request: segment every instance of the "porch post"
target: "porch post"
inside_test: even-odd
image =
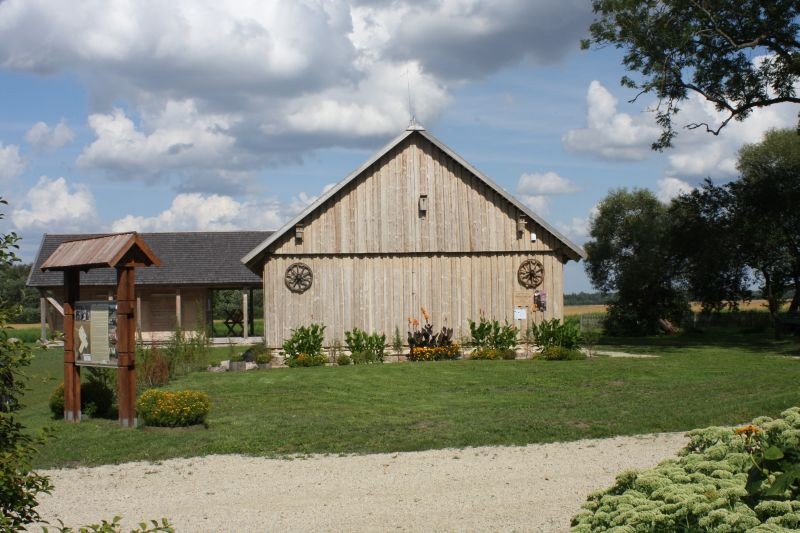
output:
[[[79,422],[81,418],[80,373],[80,367],[75,364],[74,335],[74,310],[75,302],[79,299],[80,283],[80,271],[75,269],[66,269],[64,273],[64,287],[65,291],[64,312],[64,416],[65,422]]]
[[[47,301],[40,290],[40,338],[42,342],[47,342]]]
[[[247,289],[243,287],[242,292],[242,298],[243,320],[243,337],[246,341],[249,337],[249,323],[250,317],[249,317],[248,294]]]
[[[175,307],[176,317],[176,327],[182,329],[182,317],[181,294],[181,289],[176,287],[175,292],[175,303],[176,309]]]

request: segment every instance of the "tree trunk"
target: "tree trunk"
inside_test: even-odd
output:
[[[800,276],[796,275],[794,277],[794,295],[791,301],[788,311],[789,315],[796,315],[798,312],[798,307],[800,307]]]
[[[778,314],[779,303],[778,296],[774,294],[774,292],[771,278],[765,268],[762,272],[765,282],[765,294],[768,305],[769,312],[772,322],[774,330],[774,338],[778,341],[781,337],[781,329]]]

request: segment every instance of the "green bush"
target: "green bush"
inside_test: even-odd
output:
[[[342,366],[346,366],[352,364],[352,361],[350,357],[346,354],[341,354],[337,356],[336,361],[337,365]]]
[[[51,394],[49,400],[49,407],[55,419],[62,419],[64,416],[65,399],[64,394],[64,386],[63,382],[56,386],[56,387]]]
[[[89,368],[87,380],[81,384],[81,402],[82,412],[92,417],[101,418],[117,418],[117,413],[114,407],[114,403],[116,394],[116,381],[115,370],[104,368]]]
[[[540,356],[542,359],[549,360],[581,360],[586,359],[586,355],[578,349],[570,349],[560,346],[548,346],[541,351]]]
[[[272,350],[262,343],[259,343],[248,348],[242,355],[245,362],[254,362],[258,364],[266,364],[272,361],[273,355]]]
[[[369,334],[357,327],[352,330],[345,332],[345,341],[348,349],[352,355],[352,360],[354,364],[382,363],[384,359],[386,340],[385,335],[380,335],[376,332]]]
[[[179,427],[200,424],[204,424],[211,407],[209,396],[204,392],[191,390],[167,391],[160,389],[149,389],[138,398],[137,405],[138,416],[145,425],[165,427]]]
[[[319,366],[325,364],[325,358],[322,353],[325,326],[320,324],[312,323],[308,327],[302,326],[292,331],[292,336],[283,343],[283,349],[286,357],[285,362],[289,367],[306,366]],[[301,361],[296,360],[303,356]]]
[[[531,330],[535,343],[542,348],[554,346],[559,346],[571,350],[579,349],[582,344],[582,341],[579,326],[571,322],[561,323],[557,318],[532,326]]]
[[[493,348],[479,348],[470,353],[470,359],[475,360],[497,360],[501,359],[508,360],[516,359],[516,351],[513,349],[501,350]]]
[[[680,458],[664,461],[650,470],[621,472],[612,487],[590,495],[581,512],[572,519],[572,531],[580,533],[598,531],[783,531],[800,529],[800,408],[794,407],[781,413],[781,418],[760,417],[750,425],[739,428],[710,427],[689,432],[690,443],[679,453]]]
[[[104,418],[116,418],[117,414],[114,403],[116,383],[113,370],[109,369],[90,368],[87,381],[81,384],[81,411],[91,417]],[[55,419],[62,419],[64,415],[64,385],[62,381],[52,392],[48,404]]]
[[[482,316],[479,323],[469,320],[469,325],[471,337],[471,344],[477,349],[494,349],[503,352],[517,347],[517,328],[507,323],[503,326],[496,320],[488,320]]]

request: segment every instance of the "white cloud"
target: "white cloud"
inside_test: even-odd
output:
[[[26,141],[33,147],[38,150],[54,150],[64,146],[71,142],[75,137],[74,133],[69,127],[63,120],[51,129],[45,122],[38,122],[32,126],[25,136]]]
[[[96,140],[84,149],[79,161],[82,170],[98,170],[112,179],[168,180],[180,190],[209,192],[240,183],[244,189],[255,171],[273,164],[299,160],[312,150],[333,147],[373,147],[403,130],[409,120],[405,80],[410,81],[419,122],[430,124],[448,104],[452,90],[467,81],[479,80],[513,63],[552,64],[571,51],[592,15],[584,0],[499,0],[489,3],[472,0],[448,0],[380,2],[357,0],[293,0],[251,1],[176,0],[169,2],[105,2],[88,0],[57,11],[48,0],[8,0],[0,3],[0,64],[9,69],[40,74],[70,72],[86,83]]]
[[[91,232],[103,229],[98,219],[93,194],[84,186],[79,184],[71,186],[62,176],[54,180],[42,175],[34,187],[27,192],[20,208],[12,210],[10,219],[14,226],[23,231],[33,230],[46,231],[52,231],[56,228],[59,233],[78,232]]]
[[[661,202],[667,203],[674,198],[682,194],[688,193],[695,189],[694,187],[685,181],[672,177],[666,177],[658,180],[658,189],[656,195]]]
[[[743,144],[759,142],[768,129],[793,127],[798,107],[792,104],[780,104],[754,110],[744,122],[731,121],[717,137],[706,132],[704,128],[681,129],[673,142],[674,146],[664,152],[668,165],[665,175],[699,178],[712,177],[727,179],[735,176],[738,151]],[[612,160],[643,160],[657,155],[650,147],[662,131],[655,123],[655,114],[646,110],[634,116],[617,110],[618,100],[596,80],[590,84],[587,94],[587,123],[585,128],[570,130],[561,139],[567,149],[578,152],[584,152]],[[677,128],[683,123],[700,123],[719,124],[726,116],[717,111],[711,103],[692,92],[688,99],[682,103],[680,113],[673,117]],[[656,103],[651,103],[647,109],[653,109]]]
[[[527,206],[536,213],[540,215],[546,215],[549,211],[549,197],[542,195],[526,195],[522,194],[517,197]]]
[[[169,208],[152,217],[128,215],[113,222],[111,226],[114,232],[134,231],[149,232],[206,230],[207,231],[278,229],[292,216],[296,214],[317,198],[302,193],[288,204],[272,199],[258,201],[238,201],[230,196],[214,194],[208,195],[197,193],[181,193],[174,198]]]
[[[521,200],[525,204],[537,213],[543,215],[549,213],[549,197],[555,195],[574,193],[580,190],[578,186],[568,179],[563,177],[552,171],[542,173],[526,173],[521,175],[518,181],[517,188],[517,195]]]
[[[590,219],[588,218],[573,217],[570,222],[566,223],[562,222],[556,222],[556,227],[571,238],[578,240],[585,239],[589,234]]]
[[[611,160],[641,160],[651,156],[651,144],[658,138],[660,130],[654,123],[650,114],[635,117],[617,111],[617,99],[597,80],[591,82],[587,94],[587,124],[585,128],[568,131],[562,138],[563,143],[566,148],[573,151],[591,153]]]
[[[19,153],[19,147],[16,145],[5,145],[0,141],[0,182],[14,178],[20,174],[24,169],[26,165],[24,160]]]
[[[568,179],[563,177],[552,171],[542,173],[530,173],[522,174],[518,180],[517,191],[522,194],[529,195],[551,195],[564,194],[577,192],[581,189]]]

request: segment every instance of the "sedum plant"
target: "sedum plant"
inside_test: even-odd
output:
[[[710,427],[689,432],[690,443],[680,452],[680,458],[664,461],[650,470],[621,472],[613,486],[590,495],[581,512],[572,519],[572,532],[619,531],[641,532],[704,531],[786,531],[800,529],[800,408],[795,407],[782,412],[780,418],[761,417],[754,420],[752,424],[739,428]]]

